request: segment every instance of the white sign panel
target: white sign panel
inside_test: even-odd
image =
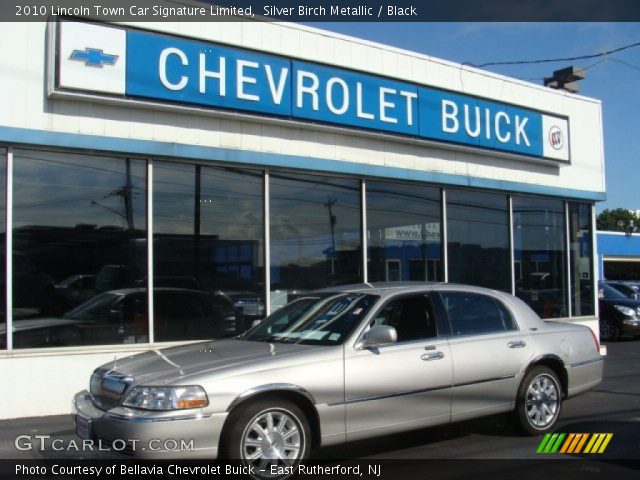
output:
[[[65,88],[105,93],[124,95],[126,84],[126,31],[122,29],[112,28],[94,24],[75,22],[60,22],[60,43],[58,57],[59,87]]]
[[[440,223],[429,223],[422,225],[411,225],[388,228],[385,229],[385,239],[388,240],[421,241],[429,241],[433,242],[440,241]]]
[[[544,157],[558,160],[569,161],[569,144],[568,121],[565,119],[543,115],[542,118],[543,152]]]

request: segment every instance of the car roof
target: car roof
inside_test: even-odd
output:
[[[425,291],[450,290],[457,290],[480,293],[505,293],[487,288],[469,285],[443,282],[432,282],[406,281],[404,282],[381,282],[353,284],[338,286],[334,286],[319,290],[316,292],[357,292],[383,296],[393,295],[399,292],[408,293]]]

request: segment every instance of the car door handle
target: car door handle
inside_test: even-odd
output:
[[[431,352],[423,354],[421,357],[422,360],[427,361],[436,360],[444,358],[444,353],[440,351],[435,351],[437,352]]]
[[[526,342],[519,340],[521,341],[512,341],[508,343],[508,347],[511,348],[522,348],[526,346]]]

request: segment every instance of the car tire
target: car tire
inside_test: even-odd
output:
[[[604,320],[600,320],[600,335],[602,340],[607,341],[615,341],[619,340],[620,336],[620,328],[618,324]]]
[[[293,466],[296,470],[298,464],[309,456],[312,436],[309,423],[303,411],[296,405],[288,400],[274,397],[249,402],[236,407],[230,414],[222,438],[221,452],[224,459],[241,462],[244,467],[253,466],[255,470],[265,469],[265,473],[259,472],[258,477],[281,477],[281,475],[268,475],[272,465]]]
[[[554,371],[544,366],[536,366],[527,372],[518,390],[516,408],[514,412],[514,417],[517,424],[525,434],[534,436],[546,433],[553,428],[560,414],[562,402],[562,390],[560,380]]]

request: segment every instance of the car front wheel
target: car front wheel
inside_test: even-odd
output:
[[[223,443],[223,453],[226,458],[232,460],[239,460],[247,467],[251,466],[265,476],[269,476],[270,471],[278,471],[278,467],[287,467],[296,466],[309,455],[311,443],[311,433],[308,421],[300,408],[288,400],[274,398],[270,399],[262,399],[237,407],[228,419],[229,425],[224,434]]]
[[[530,435],[537,435],[545,433],[552,429],[556,422],[560,413],[562,401],[562,392],[558,376],[549,368],[542,366],[536,366],[527,373],[519,389],[515,413],[516,419],[524,432]]]

